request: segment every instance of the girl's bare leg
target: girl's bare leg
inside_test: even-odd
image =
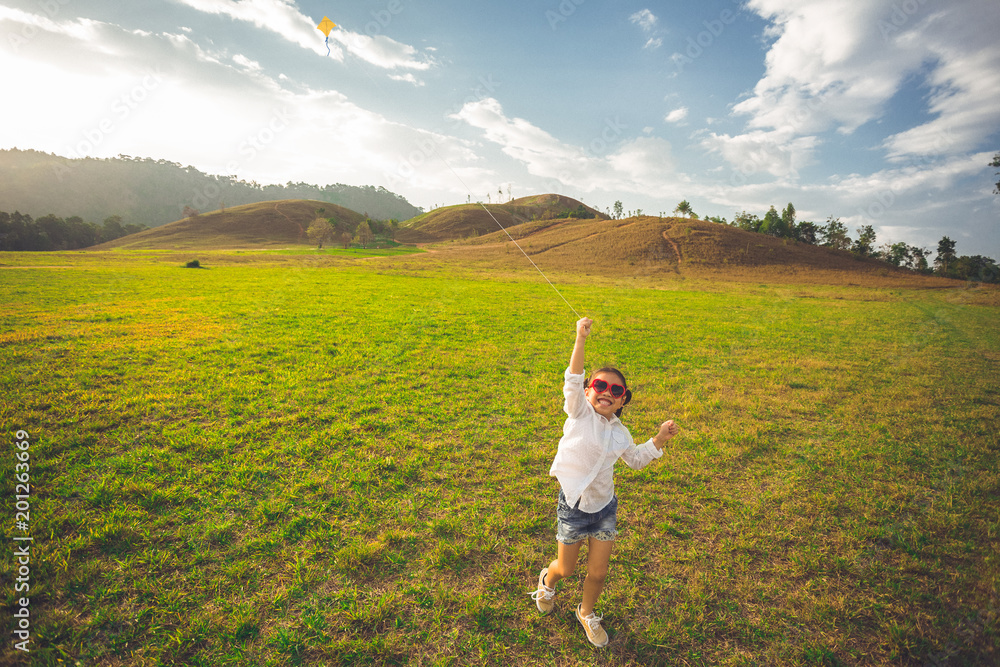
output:
[[[568,545],[558,542],[558,549],[557,558],[550,563],[546,577],[545,583],[548,587],[553,588],[556,582],[565,577],[570,576],[574,573],[577,563],[579,552],[584,542],[582,540],[574,544]]]
[[[586,617],[594,612],[594,608],[603,588],[608,571],[611,553],[614,545],[614,541],[603,541],[590,537],[588,541],[588,572],[584,582],[581,609],[581,614]],[[579,547],[582,542],[574,546]]]

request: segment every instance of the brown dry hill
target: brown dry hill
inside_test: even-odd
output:
[[[768,236],[708,221],[643,216],[617,220],[603,219],[537,220],[515,226],[509,232],[523,250],[545,272],[627,278],[631,277],[682,276],[741,280],[774,279],[836,284],[899,283],[953,283],[943,279],[921,275],[874,260],[857,258],[851,253]],[[465,265],[517,269],[531,266],[502,231],[457,241],[441,246],[438,260],[451,253]]]
[[[953,284],[945,280],[894,268],[876,260],[856,258],[852,253],[767,236],[708,221],[645,216],[613,220],[593,209],[583,208],[595,218],[556,218],[584,206],[575,199],[550,194],[518,199],[507,204],[487,205],[496,222],[477,204],[445,207],[409,220],[400,228],[396,238],[403,242],[434,243],[434,253],[398,260],[414,267],[436,262],[479,271],[508,271],[535,270],[508,238],[507,232],[546,274],[624,278],[684,277],[735,280],[770,280],[838,284]],[[94,249],[203,249],[270,248],[309,244],[305,231],[316,217],[329,218],[352,230],[365,218],[360,214],[329,203],[309,200],[286,200],[249,204],[178,221],[104,244]],[[497,220],[506,227],[507,233],[497,228]]]
[[[363,215],[331,203],[311,200],[282,200],[247,204],[183,219],[121,238],[92,248],[99,250],[118,248],[139,249],[213,249],[270,247],[308,244],[306,230],[316,218],[332,219],[341,225],[354,230],[363,219]]]
[[[533,220],[554,219],[558,216],[583,211],[597,219],[607,219],[606,215],[571,198],[555,194],[543,194],[516,199],[504,204],[466,204],[439,208],[407,220],[401,226],[396,236],[397,240],[407,243],[421,243],[468,238],[496,232],[502,233],[497,223],[508,229]]]

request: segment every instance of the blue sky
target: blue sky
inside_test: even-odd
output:
[[[702,215],[760,214],[793,202],[802,221],[840,217],[852,232],[863,223],[875,226],[879,243],[904,242],[934,249],[944,234],[956,240],[960,254],[985,254],[1000,260],[1000,196],[991,193],[996,179],[988,163],[1000,148],[1000,44],[1000,12],[994,0],[710,0],[696,3],[581,0],[491,3],[450,0],[357,0],[349,3],[276,0],[179,0],[123,3],[109,0],[0,0],[0,59],[6,102],[0,112],[0,148],[30,148],[72,157],[128,155],[161,159],[261,183],[305,182],[384,186],[424,208],[473,201],[558,191],[605,211],[620,199],[627,211],[669,212],[684,198]],[[325,14],[337,24],[327,46],[316,25]]]

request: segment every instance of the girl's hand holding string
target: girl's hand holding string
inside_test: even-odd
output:
[[[576,322],[576,339],[571,357],[569,369],[571,373],[579,375],[584,373],[584,351],[586,339],[589,334],[593,320],[589,318],[584,317]]]

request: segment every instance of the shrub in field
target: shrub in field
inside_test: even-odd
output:
[[[190,261],[186,263],[185,267],[188,268],[202,268],[200,264],[199,260],[195,259]]]

